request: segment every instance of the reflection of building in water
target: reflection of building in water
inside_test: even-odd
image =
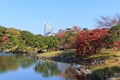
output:
[[[52,30],[54,29],[51,29],[51,25],[48,21],[46,24],[45,22],[44,31],[44,36],[54,36],[55,34],[56,33]]]

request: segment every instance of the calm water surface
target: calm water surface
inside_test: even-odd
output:
[[[50,61],[40,60],[36,60],[29,57],[21,56],[17,56],[8,54],[6,55],[2,53],[0,53],[0,80],[77,80],[77,78],[74,74],[75,70],[74,71],[73,66],[76,66],[72,64],[69,64],[57,62]]]

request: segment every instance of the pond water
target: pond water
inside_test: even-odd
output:
[[[75,71],[73,67],[74,66],[78,66],[76,65],[63,63],[51,61],[47,60],[49,61],[41,60],[36,60],[30,57],[21,56],[17,56],[9,54],[6,54],[0,53],[0,80],[80,80],[74,75]]]

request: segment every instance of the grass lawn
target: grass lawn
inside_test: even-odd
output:
[[[36,55],[39,57],[46,57],[46,58],[50,57],[54,57],[62,54],[64,52],[62,51],[56,51],[52,52],[48,52],[39,54]]]
[[[110,68],[115,66],[119,66],[120,68],[120,51],[116,50],[103,50],[102,49],[101,54],[98,54],[87,57],[92,59],[94,59],[92,58],[97,59],[101,58],[105,59],[105,64],[100,66],[97,66],[92,68],[93,70],[102,69],[108,67]]]
[[[94,66],[91,68],[93,72],[92,74],[94,79],[95,76],[99,77],[97,78],[105,77],[107,75],[114,74],[118,74],[116,73],[120,74],[120,51],[116,50],[103,50],[102,49],[101,54],[94,55],[87,57],[93,59],[94,58],[95,59],[104,58],[105,60],[105,64],[97,66]],[[117,76],[116,76],[115,80],[120,80],[120,75],[119,75]]]
[[[51,57],[64,56],[62,55],[69,56],[73,56],[75,54],[75,50],[67,50],[65,51],[60,51],[48,52],[40,54],[37,54],[38,57],[46,57],[47,58]]]

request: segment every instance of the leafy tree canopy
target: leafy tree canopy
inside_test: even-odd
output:
[[[20,37],[21,35],[20,31],[14,28],[7,28],[6,30],[6,34],[9,36],[13,36]]]

